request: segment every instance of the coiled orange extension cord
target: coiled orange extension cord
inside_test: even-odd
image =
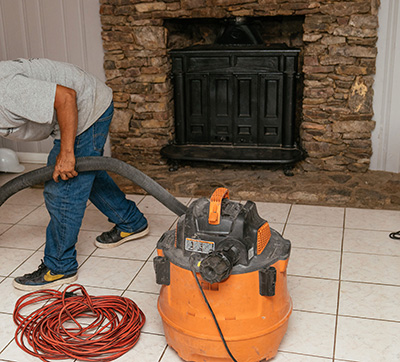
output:
[[[63,292],[47,289],[30,293],[22,297],[17,301],[13,315],[17,328],[15,335],[16,342],[24,351],[45,361],[58,359],[73,358],[84,361],[98,361],[107,362],[116,359],[132,348],[138,341],[141,329],[145,322],[145,316],[135,303],[128,298],[117,296],[90,296],[84,287],[76,283],[67,287]],[[20,313],[22,309],[38,302],[51,301],[25,317]],[[75,294],[78,290],[81,294]]]

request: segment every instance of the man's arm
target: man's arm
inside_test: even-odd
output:
[[[60,152],[57,157],[53,175],[54,181],[58,182],[58,177],[60,176],[62,180],[67,180],[74,177],[78,174],[75,170],[75,164],[74,145],[76,136],[78,119],[78,114],[76,98],[76,92],[72,89],[63,86],[57,85],[54,105],[60,130],[61,140]]]

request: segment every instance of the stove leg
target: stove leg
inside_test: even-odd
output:
[[[294,176],[293,169],[293,165],[284,165],[283,167],[283,171],[284,175],[289,177]]]
[[[178,170],[179,168],[179,162],[176,160],[172,160],[170,163],[169,171],[172,172],[174,172]]]

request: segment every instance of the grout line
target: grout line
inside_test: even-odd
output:
[[[154,248],[147,258],[144,262],[142,266],[133,278],[129,284],[126,288],[124,292],[125,293],[127,291],[131,291],[133,290],[129,290],[129,288],[142,270],[144,268],[151,257],[156,249],[156,247],[154,247]],[[153,293],[149,292],[149,293],[158,295],[160,293]]]
[[[28,249],[14,248],[10,248],[1,246],[0,248],[12,249],[17,250],[21,250],[30,251],[32,252],[31,255],[22,262],[6,276],[4,277],[7,278],[11,278],[15,279],[10,275],[12,274],[34,255],[36,253],[42,248],[45,243],[44,241],[37,249]],[[4,278],[3,282],[5,280]],[[16,225],[15,223],[14,226]]]
[[[0,315],[6,315],[11,316],[14,314],[11,312],[6,312],[2,311],[1,310]]]
[[[129,291],[128,289],[122,292],[124,293],[121,294],[127,293],[125,292],[137,293],[149,295],[158,296],[159,294],[159,292],[154,292],[139,290],[130,289]]]
[[[346,251],[348,250],[344,251],[345,254],[349,254],[364,255],[382,256],[386,256],[396,258],[400,258],[400,255],[383,254],[377,253],[358,252],[354,251]]]
[[[159,362],[161,362],[168,348],[168,344],[165,345],[167,346],[165,346],[163,351],[158,361]]]
[[[343,221],[342,230],[342,234],[341,249],[340,253],[339,274],[339,278],[338,289],[337,302],[336,315],[335,326],[334,339],[332,361],[334,362],[335,360],[336,346],[337,345],[338,327],[339,313],[340,303],[341,283],[342,269],[343,265],[344,243],[344,237],[346,225],[346,214],[347,210],[348,209],[344,208]]]
[[[129,288],[138,276],[140,273],[144,268],[146,264],[146,261],[145,261],[133,277],[127,286],[124,290],[124,294],[127,290],[128,291]]]
[[[156,249],[156,247],[154,247],[154,248],[147,258],[145,262],[144,262],[142,267],[135,276],[132,280],[131,282],[126,289],[127,290],[136,278],[140,272],[145,266],[149,261],[149,260],[152,256],[154,252]],[[155,293],[151,292],[147,292],[149,293],[158,295],[159,293],[160,292]]]
[[[39,251],[40,248],[44,246],[43,245],[42,243],[39,248],[34,249],[30,249],[19,247],[20,248],[7,246],[1,245],[0,244],[0,249],[5,249],[18,250],[22,251],[22,250],[26,251],[30,251],[35,252]]]
[[[393,323],[400,324],[400,320],[391,320],[378,318],[366,317],[362,316],[358,316],[343,314],[339,314],[339,316],[349,318],[357,319],[374,321],[378,321],[388,323]]]
[[[333,358],[324,356],[318,355],[308,354],[299,352],[295,352],[291,351],[283,350],[278,349],[278,353],[281,352],[283,353],[295,355],[309,357],[319,358],[327,360],[333,360],[331,359]]]
[[[333,252],[337,253],[350,254],[362,255],[379,256],[385,256],[395,258],[400,258],[400,255],[396,255],[380,253],[374,253],[351,251],[345,250],[341,250],[327,249],[310,247],[298,246],[292,246],[292,249],[312,250],[323,251]]]
[[[315,248],[299,246],[293,246],[292,249],[297,249],[308,250],[325,251],[337,253],[341,252],[341,250],[326,249],[320,248]]]
[[[23,216],[17,221],[13,223],[8,223],[6,224],[10,224],[14,226],[18,225],[33,226],[41,226],[39,225],[34,225],[20,224],[21,222],[22,221],[34,212],[38,210],[41,206],[32,205],[26,205],[29,206],[35,207],[32,210],[25,215]],[[19,204],[18,205],[14,204],[13,204],[9,205],[12,206],[24,206]]]
[[[11,275],[25,263],[37,252],[35,251],[30,250],[32,251],[32,254],[19,264],[18,265],[18,266],[13,269],[7,276],[7,278],[9,277],[14,279]],[[16,250],[18,250],[17,248]]]
[[[316,314],[321,315],[335,316],[336,315],[335,312],[331,313],[327,312],[316,311],[301,309],[293,308],[293,311],[304,313]]]
[[[283,236],[285,233],[289,218],[290,214],[292,210],[293,204],[290,204],[289,209],[287,213],[285,221],[284,221],[282,230],[280,234],[283,238]],[[290,244],[291,250],[292,248],[292,244]]]
[[[165,338],[165,335],[163,334],[158,333],[154,332],[144,331],[142,332],[141,333],[141,334],[145,334],[150,335],[160,336]]]
[[[86,256],[88,257],[85,260],[85,261],[90,257],[108,259],[123,260],[130,261],[147,262],[148,258],[144,259],[130,258],[126,258],[118,256],[110,256],[96,255],[92,255],[94,252],[91,254]],[[153,249],[152,254],[154,251]]]
[[[335,278],[324,277],[314,276],[305,275],[293,274],[288,273],[287,275],[291,277],[297,277],[313,279],[324,280],[326,280],[338,282],[339,279]]]
[[[88,261],[90,257],[94,256],[95,257],[93,254],[94,254],[94,252],[99,248],[95,247],[95,249],[88,255],[86,257],[81,264],[78,265],[78,272],[82,265],[83,265]]]
[[[382,229],[370,228],[372,229],[357,227],[347,227],[347,230],[354,230],[367,231],[371,231],[384,233],[389,233],[393,232],[393,229],[389,230],[390,229]],[[380,210],[378,211],[382,211],[384,210]]]
[[[9,227],[5,227],[7,228],[2,232],[1,231],[0,235],[2,235],[8,231],[13,227],[14,227],[14,224],[4,223],[2,223],[2,225],[6,225]]]
[[[342,282],[349,283],[361,284],[372,285],[378,286],[391,287],[400,287],[400,284],[389,284],[373,282],[362,281],[358,281],[342,279]]]
[[[0,349],[0,357],[1,355],[9,346],[15,339],[15,334],[12,339],[3,347],[5,348]],[[1,312],[0,314],[11,315],[11,316],[14,314],[6,313]],[[0,361],[2,361],[1,358]],[[4,361],[6,361],[5,359]]]
[[[127,289],[125,290],[124,290],[122,294],[126,293],[127,292],[137,293],[150,295],[157,296],[160,294],[157,292],[153,292],[137,290],[131,290],[133,289],[129,290]]]
[[[296,222],[287,222],[288,225],[310,227],[317,227],[331,229],[341,229],[342,227],[343,226],[330,225],[328,226],[320,224],[311,224]]]

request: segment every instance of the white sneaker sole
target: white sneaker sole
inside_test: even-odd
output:
[[[28,285],[17,283],[14,279],[13,281],[13,285],[15,289],[26,291],[35,291],[43,289],[47,289],[64,284],[68,284],[73,282],[77,280],[78,277],[76,273],[76,275],[66,278],[56,280],[52,282],[50,282],[46,284],[37,286],[38,285]]]
[[[95,246],[102,249],[108,249],[117,247],[121,245],[126,242],[138,239],[148,234],[150,229],[148,225],[147,228],[141,232],[133,234],[124,238],[119,241],[115,243],[101,243],[96,240],[95,242]]]

